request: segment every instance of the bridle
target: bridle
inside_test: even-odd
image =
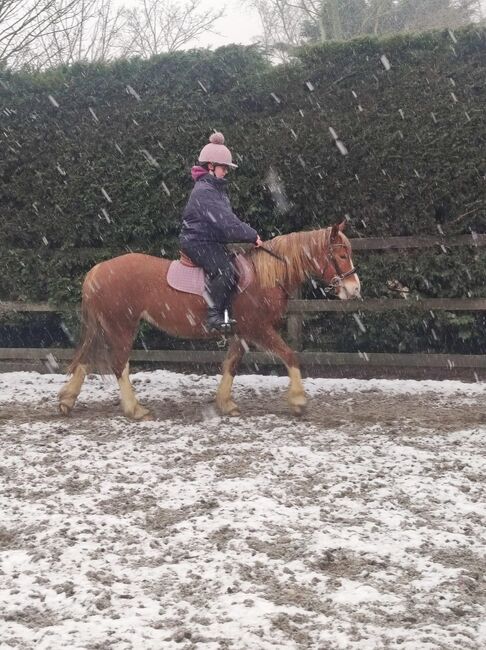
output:
[[[353,266],[350,270],[343,273],[338,273],[338,267],[336,262],[332,253],[335,249],[342,247],[347,248],[344,243],[338,243],[330,246],[331,255],[328,253],[325,258],[326,264],[321,267],[318,267],[321,277],[323,276],[325,271],[331,264],[335,270],[335,274],[332,278],[327,286],[321,290],[325,293],[336,293],[336,289],[340,286],[345,279],[357,273],[357,267]],[[288,266],[287,260],[274,252],[263,246],[259,246],[257,250],[261,250],[280,261],[287,266]]]
[[[345,279],[357,273],[357,267],[353,266],[350,270],[343,273],[339,273],[337,264],[332,253],[335,249],[342,248],[347,248],[344,243],[338,243],[330,246],[331,254],[326,254],[326,265],[318,269],[322,277],[330,264],[334,267],[335,274],[331,279],[326,287],[322,288],[324,293],[336,293],[336,289],[340,286]]]

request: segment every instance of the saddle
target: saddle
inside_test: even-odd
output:
[[[205,292],[205,277],[204,270],[193,263],[185,254],[181,252],[180,259],[171,262],[167,275],[167,282],[172,288],[182,292],[203,296]],[[242,253],[234,256],[234,265],[237,278],[237,291],[241,293],[248,287],[253,278],[254,272],[251,264]]]

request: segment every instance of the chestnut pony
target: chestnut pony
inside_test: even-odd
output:
[[[130,253],[97,264],[87,273],[82,290],[82,336],[69,369],[72,376],[59,393],[59,410],[64,415],[68,415],[75,403],[87,373],[97,370],[105,374],[114,372],[119,384],[123,411],[127,417],[137,420],[150,419],[151,412],[139,403],[129,379],[129,357],[141,318],[172,335],[188,339],[219,337],[217,333],[208,333],[204,326],[207,307],[204,297],[175,290],[167,284],[166,277],[171,260],[135,253]],[[222,369],[222,378],[216,393],[216,402],[221,414],[238,416],[239,410],[231,395],[233,381],[238,364],[251,343],[281,358],[288,370],[290,382],[288,397],[291,410],[297,414],[302,413],[306,400],[297,356],[277,332],[291,293],[310,276],[320,280],[340,299],[359,298],[360,283],[351,258],[351,245],[343,232],[344,222],[328,228],[279,236],[264,243],[266,251],[256,247],[246,254],[254,269],[254,276],[249,286],[233,298],[232,313],[237,322]]]

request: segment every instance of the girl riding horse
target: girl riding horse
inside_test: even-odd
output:
[[[139,403],[129,378],[129,360],[133,341],[142,319],[173,336],[189,339],[212,338],[219,334],[209,332],[205,324],[207,305],[202,296],[178,291],[166,282],[171,260],[137,253],[129,253],[97,264],[87,273],[82,290],[82,335],[69,369],[72,375],[59,393],[59,409],[63,415],[68,415],[74,406],[87,374],[96,370],[104,374],[113,373],[118,380],[123,411],[127,417],[137,420],[152,418],[151,411]],[[253,249],[245,255],[255,271],[250,286],[234,297],[233,307],[237,322],[222,370],[222,376],[216,395],[218,410],[225,415],[238,415],[239,409],[232,397],[233,380],[242,357],[252,343],[280,358],[287,367],[290,382],[287,396],[292,413],[300,414],[306,403],[298,357],[277,331],[285,312],[289,297],[308,277],[322,281],[328,292],[343,300],[360,298],[360,282],[352,260],[350,243],[343,233],[344,223],[317,230],[292,233],[279,236],[265,243],[266,253],[262,247]]]
[[[206,278],[206,292],[205,297],[208,307],[206,324],[208,331],[227,331],[237,322],[232,319],[225,320],[224,313],[229,307],[231,294],[235,284],[235,274],[231,254],[226,247],[229,242],[253,243],[258,247],[262,242],[256,230],[240,220],[233,212],[229,201],[226,176],[230,168],[234,169],[238,166],[233,163],[231,151],[224,145],[224,137],[222,133],[213,133],[199,155],[199,164],[192,168],[192,176],[195,184],[183,213],[183,221],[180,236],[180,247],[183,253],[197,265],[204,269]]]

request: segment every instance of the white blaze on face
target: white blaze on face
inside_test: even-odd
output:
[[[337,297],[342,300],[355,299],[360,298],[361,292],[361,288],[360,281],[356,272],[354,274],[342,280],[338,288]]]
[[[347,298],[355,299],[360,297],[361,289],[360,281],[357,274],[353,274],[353,275],[343,281],[345,291],[347,295]]]

